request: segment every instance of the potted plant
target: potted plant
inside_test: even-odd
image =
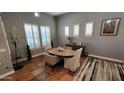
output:
[[[68,40],[68,44],[74,44],[74,38],[76,37],[72,36],[68,36],[67,38]]]

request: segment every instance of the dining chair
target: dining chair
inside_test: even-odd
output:
[[[45,48],[45,51],[46,53],[48,49],[52,48],[51,44],[46,44],[44,48]]]
[[[46,44],[44,47],[45,51],[41,54],[44,56],[49,53],[47,52],[48,50],[48,49],[52,48],[51,44]]]
[[[54,71],[54,67],[60,60],[60,58],[56,56],[48,54],[46,54],[44,55],[45,67],[48,65],[52,67],[52,73]]]
[[[79,49],[74,52],[74,57],[70,58],[64,58],[64,68],[68,69],[73,72],[75,72],[77,69],[78,68],[80,67],[80,58],[82,50],[82,48]]]
[[[65,49],[68,49],[72,50],[72,47],[70,47],[66,46]]]

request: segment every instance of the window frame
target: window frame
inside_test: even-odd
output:
[[[85,37],[92,37],[93,36],[94,26],[94,22],[92,20],[91,22],[87,22],[85,23]],[[86,31],[87,29],[87,24],[91,24],[92,22],[92,31],[90,35],[86,34],[89,32]]]
[[[50,41],[50,45],[52,40],[51,39],[51,27],[46,25],[40,25],[40,30],[41,40],[41,44],[43,48],[45,45],[46,44],[43,44],[43,39],[42,41],[43,36],[42,38],[42,32],[41,27],[44,27],[45,28],[45,40],[46,42],[45,43],[48,44],[48,37],[47,30],[46,29],[49,28],[49,33],[50,37],[49,35],[50,40],[49,43]]]
[[[80,24],[74,24],[73,29],[73,36],[75,37],[79,37],[80,35]],[[78,26],[78,35],[76,34],[75,36],[75,26]]]
[[[65,26],[64,29],[64,36],[67,37],[71,36],[70,35],[70,27],[68,26]],[[68,27],[68,36],[66,34],[66,28]]]
[[[37,50],[41,48],[40,37],[39,35],[38,35],[38,37],[39,41],[38,39],[39,44],[38,47],[35,47],[35,42],[34,35],[33,26],[37,26],[38,32],[38,34],[39,34],[39,29],[39,25],[30,23],[23,23],[24,27],[24,29],[26,40],[27,45],[28,43],[27,36],[25,28],[25,25],[31,25],[31,31],[32,29],[31,33],[32,32],[33,43],[34,47],[32,48],[30,47],[31,50]]]

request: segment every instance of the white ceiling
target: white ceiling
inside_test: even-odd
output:
[[[53,16],[58,16],[66,14],[68,12],[45,12],[45,13],[50,15]]]
[[[47,14],[53,16],[58,16],[63,15],[69,12],[44,12]],[[1,11],[0,14],[2,13]]]

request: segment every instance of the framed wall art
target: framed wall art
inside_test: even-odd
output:
[[[102,20],[102,23],[100,35],[103,36],[116,36],[118,31],[119,25],[121,19],[119,18],[110,18],[112,19],[108,19]]]

